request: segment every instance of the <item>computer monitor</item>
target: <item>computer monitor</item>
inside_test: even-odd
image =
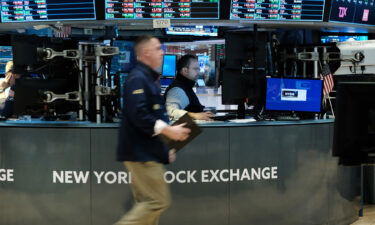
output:
[[[356,165],[368,162],[373,162],[375,151],[375,82],[340,82],[337,87],[336,98],[336,104],[334,128],[333,143],[333,156],[339,156],[341,164]]]
[[[163,87],[167,87],[175,80],[172,78],[161,78],[160,81],[160,85]]]
[[[118,73],[119,80],[120,84],[119,87],[120,85],[120,106],[122,110],[124,103],[124,97],[123,99],[124,94],[124,90],[126,79],[126,78],[128,75],[128,73]]]
[[[164,55],[163,59],[162,72],[162,76],[167,77],[174,77],[176,74],[176,66],[177,56],[175,55]]]
[[[0,74],[5,74],[5,67],[8,61],[11,61],[13,58],[12,50],[12,46],[0,46]]]
[[[267,78],[266,94],[266,98],[265,109],[268,111],[279,111],[302,112],[310,112],[317,113],[321,112],[322,106],[322,91],[323,85],[322,80],[318,79],[308,79],[286,78]]]
[[[198,87],[202,87],[206,86],[204,79],[198,79],[197,78],[196,83]]]
[[[113,46],[118,47],[120,52],[119,54],[112,57],[111,64],[111,68],[110,70],[111,74],[115,74],[121,72],[130,72],[130,71],[134,66],[136,62],[136,59],[134,51],[134,42],[122,40],[116,40],[114,41],[113,42]]]
[[[198,55],[198,62],[200,71],[198,72],[203,73],[205,72],[205,67],[209,62],[209,56],[207,55]]]

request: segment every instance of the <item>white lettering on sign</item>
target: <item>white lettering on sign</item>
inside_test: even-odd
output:
[[[131,178],[130,173],[122,172],[124,171],[114,172],[111,171],[107,172],[101,171],[99,172],[95,171],[93,172],[96,178],[96,182],[99,184],[103,183],[112,184],[116,183],[119,184],[130,184],[131,182]]]
[[[65,183],[69,184],[78,183],[87,183],[89,176],[89,171],[62,171],[56,172],[58,171],[53,171],[53,183]]]
[[[228,169],[218,169],[192,170],[166,171],[164,175],[164,180],[168,183],[181,183],[179,184],[196,183],[243,182],[258,180],[273,180],[278,179],[278,167],[258,167],[260,168]],[[53,171],[53,175],[52,182],[55,183],[76,184],[83,183],[87,183],[91,175],[94,179],[93,182],[100,184],[131,184],[131,173],[120,171],[93,171],[92,174],[88,171]],[[6,178],[9,181],[13,181],[13,171],[9,171],[5,176],[5,170],[0,170],[0,181],[4,181]]]
[[[209,170],[202,170],[201,173],[201,181],[204,183],[218,182],[239,181],[265,180],[277,179],[277,167],[263,167],[265,168],[261,168],[241,169],[237,169]]]
[[[195,170],[191,171],[179,171],[175,173],[171,171],[167,171],[164,175],[164,180],[168,183],[172,183],[176,181],[178,182],[176,183],[197,183],[197,181],[194,177],[197,171]]]
[[[90,178],[90,172],[88,171],[53,171],[52,176],[52,181],[53,183],[76,184],[81,184],[79,183],[85,184],[87,183],[89,178]],[[99,184],[103,183],[112,184],[116,183],[119,184],[130,184],[131,182],[131,178],[130,173],[127,173],[123,171],[114,172],[112,171],[104,172],[106,171],[93,171],[93,177],[96,179],[93,181]]]
[[[12,169],[0,169],[0,182],[14,182],[14,170]]]

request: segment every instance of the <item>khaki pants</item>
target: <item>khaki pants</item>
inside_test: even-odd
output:
[[[159,225],[159,218],[162,212],[169,207],[171,203],[170,190],[168,185],[164,180],[164,176],[165,170],[163,164],[155,162],[133,162],[127,161],[123,163],[127,169],[131,174],[131,187],[135,202],[133,208],[120,219],[115,225]]]

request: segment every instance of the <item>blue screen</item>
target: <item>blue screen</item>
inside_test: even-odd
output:
[[[7,62],[12,60],[13,58],[12,51],[12,47],[10,46],[0,46],[0,74],[5,74],[5,67]]]
[[[128,72],[134,67],[136,59],[135,56],[133,47],[134,43],[129,41],[117,40],[113,42],[113,46],[118,47],[120,53],[117,55],[113,56],[111,66],[111,74],[114,74],[118,72]]]
[[[296,79],[274,78],[268,78],[267,81],[266,106],[266,110],[285,111],[313,112],[321,112],[322,90],[322,80],[314,79],[309,80],[307,79]]]
[[[173,78],[161,78],[160,81],[161,86],[162,86],[166,87],[170,85],[174,80]]]
[[[332,43],[337,42],[354,41],[361,41],[368,40],[368,36],[321,36],[321,43]]]
[[[169,35],[183,35],[202,36],[214,36],[214,37],[218,36],[218,28],[213,26],[172,26],[168,28],[166,28],[166,34]]]
[[[128,73],[121,73],[119,74],[120,82],[120,104],[121,108],[123,108],[124,102],[123,96],[124,94],[124,90],[125,80],[128,75]]]
[[[175,76],[176,72],[176,55],[164,55],[162,70],[162,75],[165,76]]]

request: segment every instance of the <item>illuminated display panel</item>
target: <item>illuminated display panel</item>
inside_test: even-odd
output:
[[[109,20],[138,19],[157,19],[161,18],[178,19],[219,19],[219,0],[105,0],[105,18]]]
[[[166,28],[166,34],[169,35],[183,35],[202,36],[211,36],[215,37],[218,36],[218,29],[217,27],[209,26],[172,26],[168,28]]]
[[[95,7],[95,0],[33,0],[28,1],[20,0],[15,0],[11,1],[1,0],[1,22],[16,22],[39,21],[51,21],[74,20],[96,20]]]
[[[324,10],[325,0],[231,0],[231,8],[230,19],[249,20],[281,20],[304,21],[323,21]]]
[[[356,23],[360,24],[375,25],[375,11],[374,0],[350,0],[352,1],[344,0],[332,0],[331,10],[330,15],[330,21],[337,22]]]
[[[366,35],[360,36],[354,35],[356,36],[337,36],[332,35],[328,36],[321,36],[321,43],[332,43],[337,42],[354,41],[363,41],[368,40],[368,36]]]
[[[11,46],[0,46],[0,74],[5,74],[5,69],[7,62],[12,60],[13,59],[12,48]]]

